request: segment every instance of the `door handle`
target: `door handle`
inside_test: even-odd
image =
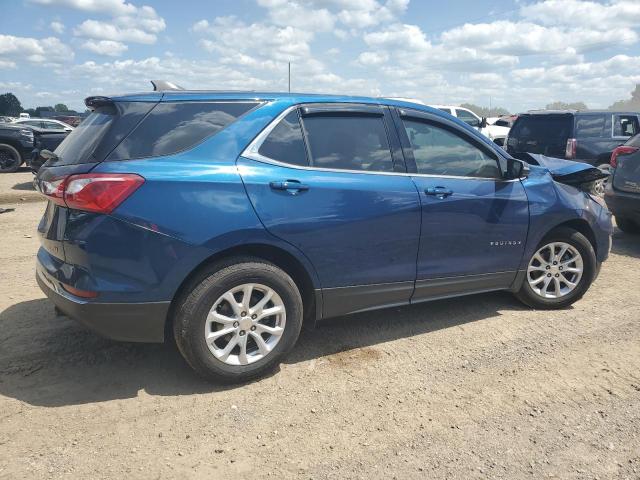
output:
[[[309,185],[303,184],[297,180],[287,180],[285,181],[273,181],[269,184],[271,189],[275,190],[288,191],[289,193],[296,194],[300,192],[309,190]]]
[[[442,199],[447,197],[453,195],[453,191],[444,187],[438,186],[434,187],[430,187],[425,189],[425,194],[435,196]]]

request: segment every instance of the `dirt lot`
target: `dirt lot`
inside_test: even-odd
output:
[[[31,177],[28,173],[0,176],[0,207],[14,206],[17,210],[0,215],[1,247],[0,260],[0,478],[310,478],[314,479],[373,478],[483,478],[640,479],[640,238],[616,232],[612,254],[588,295],[569,310],[553,312],[529,311],[503,292],[339,318],[312,332],[304,332],[292,355],[275,375],[250,384],[225,388],[205,383],[195,376],[171,346],[122,344],[102,339],[65,318],[57,317],[34,281],[34,256],[38,246],[35,228],[45,203],[19,201]]]

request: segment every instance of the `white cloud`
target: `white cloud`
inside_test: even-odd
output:
[[[31,63],[40,64],[55,64],[67,62],[73,59],[74,53],[71,48],[55,37],[49,37],[41,39],[0,34],[0,61],[10,66],[23,59]]]
[[[50,23],[50,27],[55,33],[60,34],[64,33],[65,29],[65,25],[62,23],[58,21],[53,21]]]
[[[85,49],[101,55],[112,56],[119,56],[123,53],[128,49],[127,45],[120,42],[108,40],[102,40],[98,41],[94,40],[87,40],[81,47]]]
[[[113,16],[130,15],[135,14],[137,7],[122,0],[28,0],[34,3],[42,5],[67,7],[87,12],[108,14]]]
[[[121,0],[29,0],[32,2],[44,5],[59,7],[67,7],[82,11],[101,14],[109,16],[108,20],[87,19],[73,29],[74,35],[94,40],[106,40],[114,42],[129,42],[147,44],[154,44],[157,40],[157,34],[166,29],[166,21],[159,16],[153,7],[145,5],[139,7]],[[97,45],[96,41],[92,45]]]
[[[246,24],[235,17],[218,17],[211,22],[204,20],[196,22],[192,27],[192,31],[207,35],[200,41],[200,45],[210,52],[217,52],[228,56],[240,53],[285,62],[310,56],[310,50],[309,42],[313,37],[313,33],[290,26],[281,27],[259,23]]]
[[[520,11],[521,16],[528,20],[537,22],[544,25],[557,25],[605,30],[629,27],[636,28],[640,23],[640,3],[636,0],[625,0],[611,1],[607,3],[598,3],[591,1],[569,0],[548,0],[541,2],[524,5]]]
[[[146,44],[151,44],[155,43],[157,39],[156,35],[138,28],[123,28],[108,22],[103,22],[95,20],[86,20],[74,29],[74,35],[95,39],[100,39],[121,42],[132,42]]]
[[[389,56],[386,52],[372,52],[368,51],[360,54],[357,59],[358,63],[364,66],[373,66],[380,65],[384,63],[388,60]]]
[[[461,46],[476,48],[485,51],[517,56],[544,53],[563,53],[571,49],[575,52],[584,52],[602,48],[608,46],[632,45],[638,41],[638,34],[630,28],[622,28],[600,31],[587,28],[580,28],[562,29],[554,27],[547,27],[527,22],[496,21],[492,23],[478,24],[467,24],[442,33],[442,42],[452,47]]]

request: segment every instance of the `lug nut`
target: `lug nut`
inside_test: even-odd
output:
[[[241,316],[243,317],[247,315],[247,312],[243,311],[242,313],[241,311]]]
[[[549,270],[551,268],[548,264],[546,267],[546,270]]]
[[[234,321],[233,323],[233,327],[237,327],[236,328],[239,326],[239,322],[238,321]]]
[[[563,267],[561,266],[560,265],[559,270],[563,270]]]
[[[555,277],[559,277],[559,274],[557,273],[556,272]]]
[[[257,316],[258,315],[254,314],[250,317],[255,320],[257,317]]]
[[[250,327],[251,331],[255,331],[256,330],[256,326],[255,325]]]
[[[245,331],[243,330],[242,329],[239,333],[240,336],[244,336],[245,335]]]
[[[557,263],[559,262],[555,261],[554,260],[553,265],[557,265]]]
[[[549,273],[548,272],[547,277],[551,277],[552,275],[553,274]]]

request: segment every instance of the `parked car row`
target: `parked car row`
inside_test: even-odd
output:
[[[15,122],[11,123],[0,123],[0,173],[9,173],[17,171],[22,164],[26,164],[36,173],[40,167],[46,160],[40,153],[44,150],[54,151],[71,131],[61,129],[43,128],[27,124]]]

